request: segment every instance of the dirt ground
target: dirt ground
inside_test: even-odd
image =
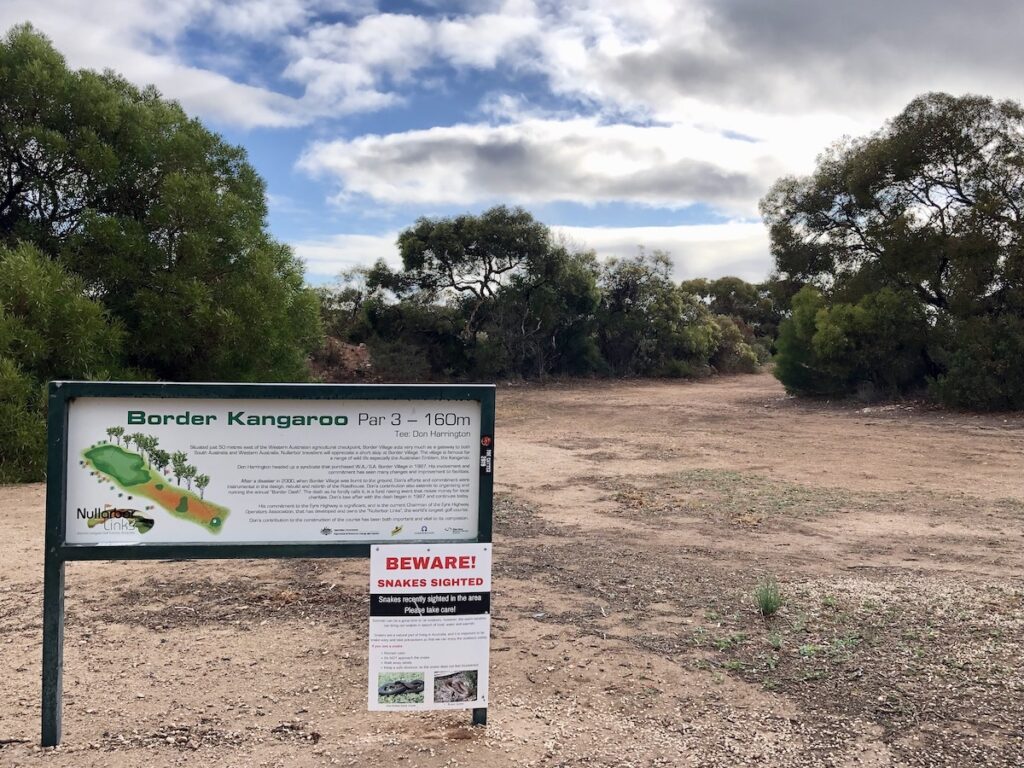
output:
[[[494,766],[1024,766],[1024,555],[1024,418],[960,415],[917,407],[805,404],[789,399],[769,375],[692,382],[576,383],[499,389],[490,725],[471,729],[468,713],[372,714],[365,711],[368,563],[358,560],[73,563],[68,566],[63,746],[38,749],[43,486],[0,487],[4,522],[0,558],[0,766]],[[775,617],[764,619],[755,607],[754,591],[774,578],[785,602]]]

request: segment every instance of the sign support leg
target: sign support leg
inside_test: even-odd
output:
[[[64,625],[64,585],[65,563],[48,550],[45,557],[43,603],[42,697],[42,723],[41,746],[48,747],[59,745],[61,739],[63,643]]]
[[[485,726],[487,723],[487,708],[474,708],[472,711],[472,724],[475,726]]]

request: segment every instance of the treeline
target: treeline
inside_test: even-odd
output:
[[[734,278],[675,282],[667,254],[652,251],[606,261],[560,240],[526,211],[499,206],[478,215],[420,219],[398,238],[401,268],[381,263],[349,272],[337,288],[308,289],[299,260],[268,233],[265,187],[241,148],[229,145],[152,89],[138,89],[114,74],[71,70],[45,38],[23,25],[0,40],[0,482],[38,480],[45,472],[45,384],[52,379],[116,379],[272,381],[331,380],[339,372],[342,342],[369,348],[374,378],[399,381],[590,376],[702,376],[714,372],[753,372],[774,349],[775,372],[790,392],[803,395],[881,397],[926,396],[953,406],[976,409],[1024,409],[1024,107],[980,97],[922,96],[876,134],[830,147],[811,177],[781,179],[761,203],[775,258],[775,274],[760,286]]]
[[[698,377],[717,372],[752,372],[767,359],[780,317],[768,288],[732,278],[675,282],[667,254],[642,251],[633,257],[599,261],[593,252],[572,248],[553,237],[550,230],[522,209],[497,206],[481,214],[434,219],[422,218],[397,238],[403,267],[394,270],[383,262],[345,274],[340,288],[320,290],[326,332],[330,337],[369,347],[375,375],[390,380],[529,378],[563,375]],[[330,344],[314,361],[330,377],[332,348]]]

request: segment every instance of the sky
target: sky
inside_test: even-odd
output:
[[[473,2],[344,0],[1,0],[0,29],[28,21],[50,38],[73,68],[113,69],[139,85],[153,84],[232,143],[243,146],[267,183],[270,231],[303,258],[310,283],[330,283],[344,270],[383,258],[398,266],[396,235],[419,218],[478,213],[495,204],[521,205],[573,245],[607,256],[632,256],[641,247],[669,251],[678,278],[731,275],[762,281],[772,269],[768,240],[756,203],[779,176],[812,172],[817,154],[837,140],[875,131],[915,96],[931,90],[1022,99],[1024,4],[1016,0],[770,0],[477,0]]]

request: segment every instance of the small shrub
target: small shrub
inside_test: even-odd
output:
[[[761,615],[766,619],[774,615],[782,606],[783,600],[780,588],[777,582],[774,578],[767,578],[760,583],[755,592],[755,601]]]

